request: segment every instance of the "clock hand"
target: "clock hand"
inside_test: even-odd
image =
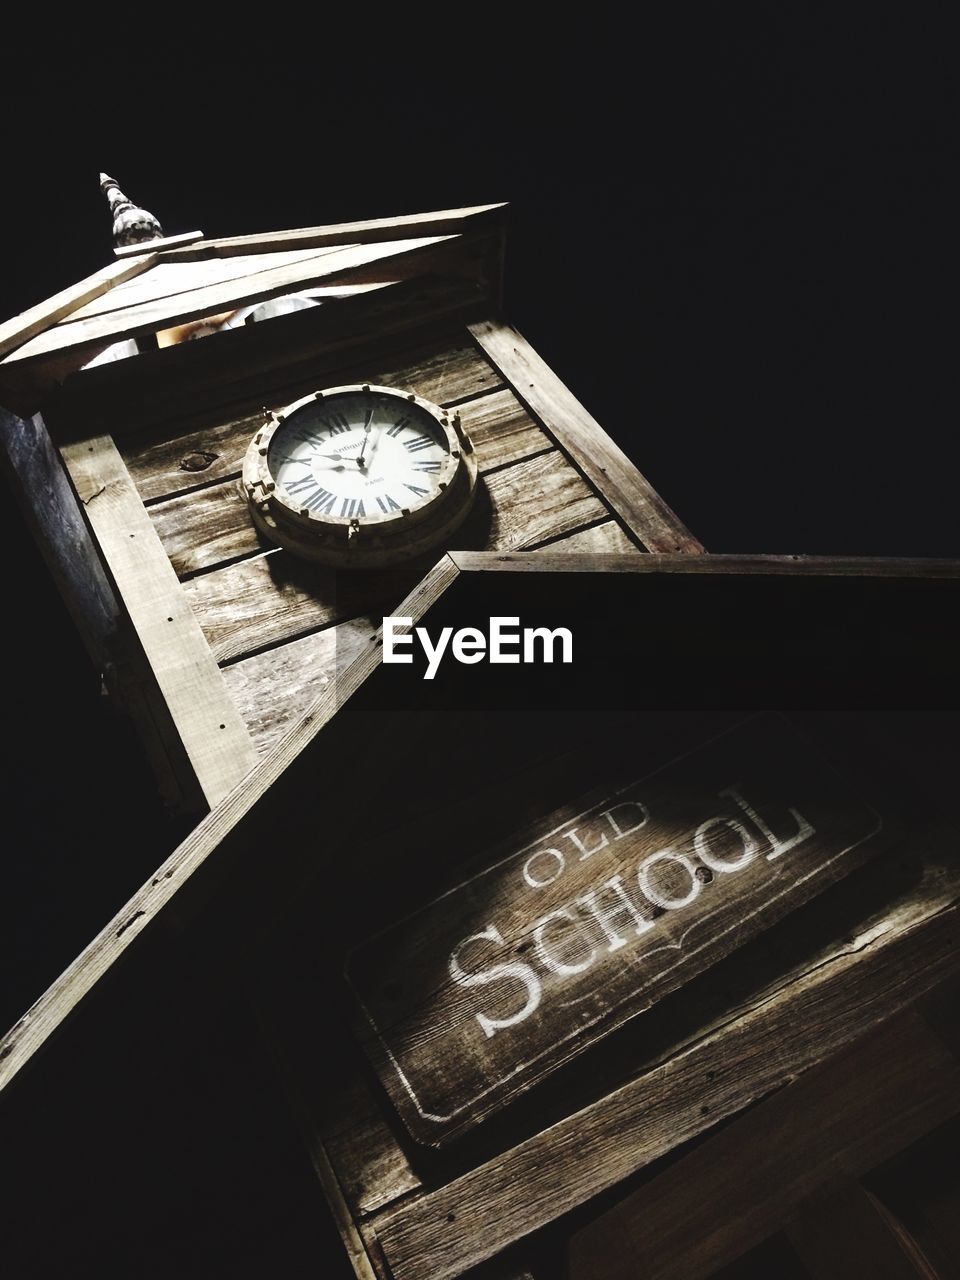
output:
[[[371,425],[374,414],[372,407],[368,412],[364,426],[364,437],[360,452],[357,459],[357,465],[361,470],[364,466],[364,457],[366,448],[370,438]]]

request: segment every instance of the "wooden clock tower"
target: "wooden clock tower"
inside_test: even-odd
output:
[[[433,552],[379,574],[319,568],[265,539],[252,520],[240,483],[244,454],[272,413],[322,388],[371,382],[415,394],[457,416],[473,445],[481,483],[471,516],[439,549],[700,552],[700,545],[635,467],[500,312],[506,207],[498,205],[259,235],[206,240],[198,232],[168,237],[104,175],[120,240],[113,265],[0,327],[0,403],[6,407],[4,445],[16,487],[92,656],[121,703],[134,714],[167,793],[180,806],[199,812],[221,800],[367,642],[376,618],[390,611],[436,558]]]
[[[960,863],[954,787],[960,743],[960,562],[710,555],[500,311],[505,209],[497,205],[228,239],[168,235],[104,176],[119,241],[113,265],[0,328],[3,455],[39,543],[108,689],[132,715],[170,805],[196,818],[195,828],[0,1042],[0,1146],[24,1155],[11,1195],[29,1274],[237,1275],[259,1245],[273,1274],[278,1231],[237,1206],[230,1175],[266,1110],[265,1132],[298,1129],[328,1209],[343,1272],[363,1280],[716,1280],[955,1277],[960,1267],[955,1149],[960,1099]],[[390,665],[391,618],[418,634],[477,637],[486,625],[524,621],[523,661]],[[560,622],[572,628],[572,661],[535,660]],[[219,1179],[225,1188],[218,1227],[197,1224]],[[180,1236],[163,1212],[181,1195]]]

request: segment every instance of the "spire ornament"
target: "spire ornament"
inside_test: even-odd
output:
[[[116,248],[162,238],[163,230],[158,220],[148,211],[135,205],[120,189],[115,179],[101,172],[100,177],[100,186],[108,201],[113,218],[113,233],[114,243]]]

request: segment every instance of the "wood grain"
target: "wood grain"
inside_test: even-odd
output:
[[[543,425],[604,497],[621,521],[649,551],[695,553],[705,550],[652,486],[516,329],[496,321],[482,321],[469,326],[475,340]]]
[[[117,443],[144,501],[174,496],[199,484],[239,475],[245,450],[264,417],[263,409],[180,435],[169,424],[145,434],[122,439]],[[263,408],[278,410],[317,387],[364,382],[393,386],[416,393],[445,407],[502,386],[498,375],[473,345],[455,336],[412,351],[369,357],[365,363],[320,375],[311,374],[309,383],[294,384],[269,399]],[[471,410],[465,406],[460,412],[469,429],[473,414],[484,415],[494,406],[478,405]],[[522,409],[514,430],[519,434],[535,425]],[[509,429],[511,420],[507,417],[500,423],[491,424],[491,431]]]
[[[366,613],[392,611],[397,598],[412,587],[423,566],[390,574],[344,575],[299,563],[285,553],[274,551],[193,578],[183,584],[184,592],[219,662],[230,661],[340,620]],[[602,518],[606,509],[556,449],[494,472],[484,481],[490,506],[488,528],[483,531],[489,548],[508,550],[532,546]]]
[[[213,807],[245,776],[257,759],[245,727],[228,694],[219,671],[122,460],[110,437],[98,437],[65,447],[62,457],[129,619],[139,639],[207,803]]]
[[[136,244],[114,247],[114,256],[119,259],[128,259],[148,251],[153,251],[161,254],[168,250],[188,245],[203,239],[203,231],[196,230],[189,232],[179,233],[163,237],[145,244]]]
[[[336,250],[327,249],[305,249],[269,254],[247,255],[226,259],[215,258],[193,262],[171,262],[161,257],[150,270],[111,291],[109,295],[92,300],[72,313],[70,321],[83,320],[122,308],[135,306],[170,298],[194,290],[227,283],[271,269],[294,268],[317,260]]]
[[[83,320],[75,320],[47,329],[7,358],[16,361],[36,358],[73,349],[101,345],[117,340],[141,335],[311,286],[376,262],[399,261],[433,248],[449,237],[427,237],[371,245],[343,246],[296,265],[267,269],[240,280],[200,287],[167,299],[156,299]]]
[[[906,1006],[960,966],[960,874],[936,869],[908,899],[898,902],[856,937],[840,940],[793,981],[762,993],[749,1008],[729,1018],[612,1093],[442,1187],[376,1217],[377,1235],[397,1280],[445,1280],[483,1261],[783,1084],[789,1078],[830,1056]],[[940,842],[952,846],[954,834],[944,831]]]
[[[652,553],[639,556],[596,553],[577,556],[576,572],[647,574],[812,576],[817,577],[873,577],[943,579],[960,579],[960,559],[867,557],[738,555],[713,554],[700,558]],[[454,551],[450,553],[463,573],[496,572],[570,573],[573,567],[569,558],[551,545],[541,550],[535,561],[523,554],[492,555],[485,551]]]
[[[630,763],[631,742],[623,741],[619,772],[591,797],[579,797],[485,855],[486,868],[352,951],[344,971],[360,1005],[359,1036],[388,1094],[414,1139],[434,1146],[446,1143],[660,1000],[850,871],[891,840],[880,815],[827,766],[782,716],[755,716],[648,775]]]
[[[364,244],[408,237],[412,235],[444,235],[457,234],[490,221],[500,221],[507,206],[504,202],[411,215],[358,221],[315,227],[210,239],[184,250],[172,251],[170,256],[184,259],[213,253],[220,256],[354,243]]]
[[[0,357],[4,357],[91,300],[105,294],[121,283],[147,270],[157,259],[156,252],[148,252],[133,260],[112,263],[82,281],[59,292],[42,302],[0,324]]]
[[[254,554],[270,545],[261,539],[251,519],[245,497],[236,477],[154,504],[150,509],[151,518],[179,576],[211,569],[228,560]],[[470,432],[481,474],[486,474],[531,454],[547,452],[551,443],[507,389],[462,406],[461,413],[466,429]],[[512,529],[516,522],[508,504],[500,502],[495,509],[501,525]],[[567,466],[568,481],[577,481],[575,473]],[[495,492],[504,493],[504,484],[494,485]],[[529,491],[522,493],[529,511]],[[556,466],[548,475],[552,483]],[[555,462],[562,463],[558,454],[554,453]],[[529,484],[547,482],[530,480]]]
[[[836,1058],[812,1070],[732,1124],[581,1231],[571,1244],[571,1280],[627,1280],[635,1275],[638,1259],[648,1280],[703,1280],[780,1228],[798,1205],[839,1172],[857,1178],[960,1110],[960,1065],[918,1014],[909,1011]],[[862,1270],[830,1274],[882,1276],[866,1264],[867,1240],[850,1240]],[[916,1276],[914,1269],[888,1271],[889,1276]]]
[[[327,690],[277,747],[245,778],[243,787],[235,787],[215,806],[148,881],[133,896],[0,1041],[0,1089],[1,1093],[128,949],[147,932],[152,932],[154,922],[250,811],[260,803],[270,788],[380,663],[380,648],[374,645],[347,669],[337,688]],[[423,579],[401,605],[404,615],[419,620],[460,574],[446,556]]]
[[[272,749],[291,725],[343,672],[348,665],[366,649],[382,618],[360,617],[327,628],[222,668],[228,692],[244,720],[260,758]]]

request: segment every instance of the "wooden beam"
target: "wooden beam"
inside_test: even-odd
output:
[[[553,553],[553,547],[547,547],[533,559],[525,554],[459,551],[449,553],[460,571],[465,573],[502,572],[587,573],[592,572],[653,574],[822,576],[960,578],[960,559],[810,556],[732,555],[689,556],[648,554],[641,556],[621,554],[586,554],[575,557]]]
[[[476,342],[584,475],[602,492],[620,520],[648,550],[658,552],[703,553],[703,547],[641,473],[523,337],[513,328],[497,321],[487,320],[468,326]]]
[[[325,691],[273,752],[246,777],[244,786],[234,788],[216,806],[12,1028],[0,1042],[0,1093],[4,1090],[134,942],[150,930],[158,916],[298,756],[380,663],[382,650],[375,643],[347,669],[338,685]],[[459,571],[445,556],[399,607],[399,612],[418,621],[458,576]],[[120,508],[128,510],[137,536],[144,527],[130,504],[131,480],[119,480]],[[84,492],[93,493],[101,482],[79,461],[75,467]],[[160,554],[170,576],[173,572],[157,541],[152,547],[144,534],[151,565]],[[121,543],[131,532],[115,520],[115,543]],[[117,559],[126,578],[128,565],[118,550]],[[157,569],[158,587],[165,589],[162,573]],[[132,575],[137,573],[136,562],[129,566]],[[160,603],[159,617],[167,619]]]
[[[485,221],[502,217],[507,206],[504,202],[420,214],[350,222],[309,228],[295,229],[206,240],[185,250],[174,250],[169,256],[169,260],[212,255],[220,256],[353,243],[363,244],[406,238],[410,236],[457,234]]]
[[[122,459],[110,436],[76,442],[63,449],[63,458],[126,611],[137,634],[208,805],[215,806],[256,764],[255,750],[244,725],[229,696],[222,677]]]
[[[203,231],[196,230],[191,232],[181,233],[138,244],[120,246],[114,249],[115,258],[126,259],[135,257],[146,252],[162,252],[173,248],[190,244],[203,239]]]
[[[825,1206],[816,1214],[812,1232],[799,1222],[791,1238],[802,1243],[801,1257],[819,1260],[811,1271],[816,1280],[859,1274],[880,1280],[916,1280],[917,1274],[904,1255],[889,1257],[889,1231],[885,1231],[887,1249],[869,1244],[870,1231],[855,1228],[881,1225],[863,1197],[836,1195],[829,1186],[838,1174],[857,1179],[960,1111],[960,1064],[917,1012],[907,1012],[837,1057],[806,1073],[594,1220],[571,1243],[571,1280],[628,1280],[639,1272],[648,1280],[705,1280],[784,1226],[799,1205],[823,1187]],[[840,1245],[829,1221],[846,1199],[840,1231],[849,1232],[847,1262],[854,1251],[861,1265],[850,1270],[824,1266],[824,1252]],[[868,1261],[887,1255],[889,1267],[876,1269]]]
[[[150,251],[132,260],[112,263],[80,282],[61,291],[0,325],[0,358],[4,357],[91,300],[102,295],[118,284],[143,272],[157,260],[158,254]]]
[[[945,881],[927,885],[922,902],[896,908],[867,935],[848,940],[797,980],[767,996],[621,1088],[433,1192],[374,1217],[378,1238],[396,1280],[440,1280],[455,1276],[495,1254],[782,1085],[787,1079],[839,1050],[903,1008],[960,966],[956,937],[960,921],[960,879],[955,872]],[[952,833],[939,837],[952,845]]]
[[[305,263],[261,271],[250,277],[195,289],[184,293],[56,326],[39,335],[7,358],[16,361],[31,359],[77,348],[101,346],[125,338],[154,333],[159,330],[308,287],[380,260],[394,260],[432,248],[451,237],[428,237],[395,241],[385,244],[348,246],[319,255]]]

